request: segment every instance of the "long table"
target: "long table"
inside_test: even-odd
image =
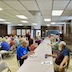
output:
[[[24,63],[18,70],[17,72],[54,72],[53,63],[53,58],[51,57],[45,58],[45,54],[52,54],[52,50],[51,46],[48,46],[48,42],[50,44],[51,43],[49,38],[45,38],[43,42],[39,45],[35,51],[35,54],[38,56],[33,57],[35,56],[29,56],[28,58]],[[51,62],[51,64],[42,64],[42,62],[46,62],[47,61]]]

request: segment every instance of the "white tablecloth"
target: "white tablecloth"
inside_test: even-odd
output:
[[[19,69],[17,72],[54,72],[53,63],[53,58],[52,57],[48,57],[46,60],[45,55],[46,54],[52,54],[52,50],[50,46],[46,45],[51,42],[50,41],[48,38],[44,38],[46,39],[39,45],[35,51],[35,54],[38,55],[34,57],[30,56],[28,58],[24,63]],[[53,64],[48,64],[46,65],[47,64],[42,64],[40,63],[44,61],[51,61],[52,63]]]

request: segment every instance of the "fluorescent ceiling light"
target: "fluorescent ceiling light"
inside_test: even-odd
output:
[[[22,19],[29,19],[25,16],[23,15],[15,15],[19,18]]]
[[[23,24],[18,24],[18,26],[23,26]]]
[[[4,9],[0,8],[0,12],[1,11]]]
[[[0,17],[0,21],[7,21],[5,19],[1,19]]]
[[[63,10],[53,10],[52,12],[52,16],[60,16],[63,12]]]
[[[3,22],[7,24],[11,24],[11,22]]]
[[[32,25],[37,25],[37,23],[32,23]]]
[[[56,22],[51,22],[51,24],[56,24]]]
[[[47,26],[52,26],[49,24],[47,24]]]
[[[24,23],[28,23],[28,21],[20,21]]]
[[[51,21],[51,19],[44,19],[44,21]]]

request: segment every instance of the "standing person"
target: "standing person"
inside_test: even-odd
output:
[[[19,60],[20,66],[24,63],[24,60],[26,60],[28,56],[33,54],[35,52],[31,51],[29,53],[27,49],[28,43],[28,41],[23,41],[21,47],[20,45],[17,49],[17,59]]]
[[[40,34],[40,32],[38,32],[36,36],[37,37],[41,37]]]
[[[29,40],[31,36],[29,31],[27,34],[26,32],[26,37],[28,37],[28,41]]]
[[[16,43],[16,46],[20,45],[19,44],[19,40],[17,36],[16,35],[16,31],[14,29],[12,32],[12,36],[14,39]]]

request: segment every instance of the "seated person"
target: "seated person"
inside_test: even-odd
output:
[[[9,51],[10,49],[10,45],[7,43],[5,38],[3,38],[2,41],[1,46],[2,50],[4,50]]]
[[[18,36],[20,37],[18,38],[20,43],[22,40],[22,36]]]
[[[9,44],[11,39],[9,36],[5,36],[6,39]]]
[[[31,51],[34,51],[37,47],[37,45],[33,44],[29,46],[29,50]]]
[[[10,43],[10,47],[13,45],[17,44],[16,43],[14,39],[15,38],[11,38]]]
[[[58,46],[58,42],[56,42],[56,38],[53,37],[51,38],[52,44],[47,44],[51,46],[52,46],[52,51],[54,52],[58,52],[59,51]]]
[[[58,35],[56,35],[56,39],[58,43],[61,41],[60,38],[60,36]]]
[[[20,66],[24,63],[24,60],[26,60],[28,56],[33,54],[35,52],[31,51],[29,53],[27,49],[28,43],[28,41],[23,41],[21,47],[20,45],[17,49],[17,59],[19,60]]]
[[[66,47],[66,43],[63,41],[62,40],[59,44],[59,48],[60,52],[59,51],[58,55],[52,54],[53,55],[48,54],[48,56],[52,56],[52,57],[56,58],[54,66],[55,72],[64,72],[64,65],[69,61],[70,55],[68,49]]]

